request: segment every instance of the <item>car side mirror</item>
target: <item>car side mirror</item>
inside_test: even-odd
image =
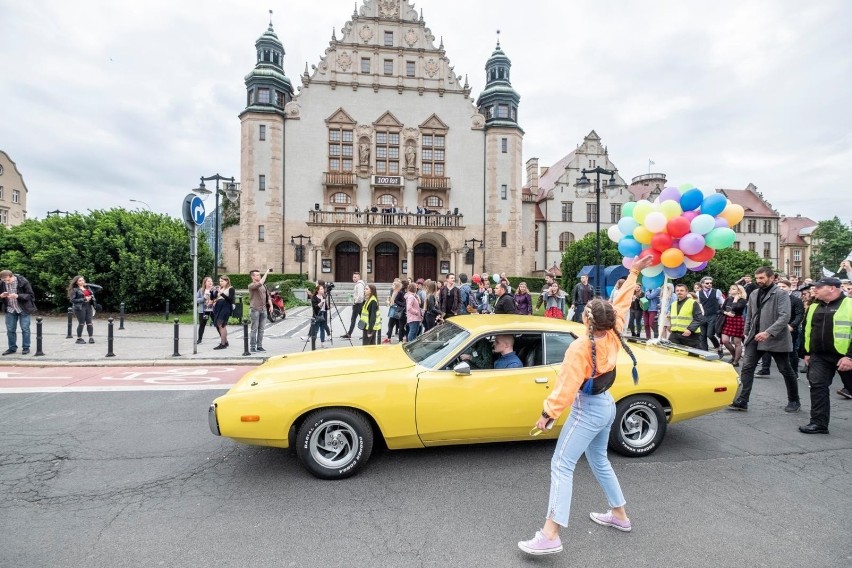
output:
[[[453,369],[456,375],[467,376],[471,374],[471,369],[469,363],[464,361],[457,364]]]

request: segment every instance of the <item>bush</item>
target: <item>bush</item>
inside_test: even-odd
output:
[[[529,293],[540,292],[545,285],[545,281],[543,277],[523,277],[509,276],[507,278],[514,291],[517,290],[518,284],[521,282],[526,282]]]
[[[246,289],[251,282],[250,274],[246,273],[227,274],[230,279],[232,286],[239,289]],[[299,275],[296,274],[278,273],[273,272],[268,275],[266,280],[267,284],[286,281],[290,281],[298,283],[300,282]],[[300,286],[292,286],[296,288]]]

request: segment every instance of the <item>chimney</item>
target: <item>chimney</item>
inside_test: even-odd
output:
[[[527,182],[533,192],[537,192],[539,185],[539,163],[538,158],[533,157],[526,162]]]

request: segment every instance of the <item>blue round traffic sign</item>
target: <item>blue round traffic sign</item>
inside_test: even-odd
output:
[[[204,204],[200,197],[196,196],[190,201],[190,212],[192,220],[196,226],[201,226],[206,218],[206,213],[205,209]]]

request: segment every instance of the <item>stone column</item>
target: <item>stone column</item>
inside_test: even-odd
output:
[[[414,273],[413,259],[414,259],[413,247],[409,247],[407,251],[407,255],[408,271],[407,275],[409,279],[413,282],[418,277]]]

